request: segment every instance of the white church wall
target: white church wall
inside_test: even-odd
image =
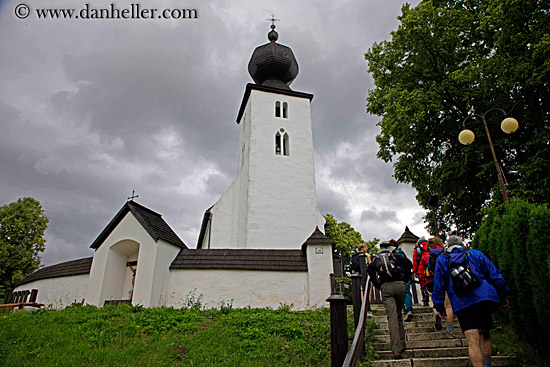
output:
[[[239,238],[247,238],[247,248],[296,249],[308,238],[314,228],[324,221],[317,207],[310,107],[310,99],[259,91],[253,89],[248,100],[250,119],[249,175],[247,185],[247,195],[241,192],[240,199],[240,215],[247,218],[246,226],[239,227]],[[289,135],[289,155],[275,154],[275,135],[282,130]],[[275,117],[275,101],[288,102],[288,118]]]
[[[106,245],[105,248],[100,248],[95,251],[90,271],[89,280],[86,293],[85,302],[88,304],[99,306],[103,305],[104,300],[101,300],[101,291],[103,286],[105,275],[105,271],[107,264],[108,250]]]
[[[156,307],[162,306],[162,301],[161,297],[164,291],[168,286],[170,274],[170,265],[177,255],[180,249],[180,248],[161,240],[159,240],[156,247],[156,254],[154,268],[152,278],[152,283],[149,306]]]
[[[122,299],[123,295],[122,294],[125,281],[126,267],[126,262],[127,256],[123,253],[112,250],[107,253],[107,261],[105,271],[103,286],[101,290],[101,298],[103,301],[110,300]],[[117,243],[116,245],[122,243]]]
[[[405,243],[400,244],[399,248],[400,247],[406,255],[408,259],[412,262],[413,261],[413,257],[414,249],[415,244],[413,243],[403,242]]]
[[[326,300],[331,293],[330,282],[330,274],[333,273],[333,263],[332,246],[330,242],[325,244],[313,244],[307,245],[306,252],[308,267],[308,281],[309,305],[313,308],[326,307]]]
[[[76,302],[80,303],[85,299],[89,276],[88,274],[51,278],[47,279],[43,279],[28,283],[16,288],[15,291],[38,289],[38,292],[36,302],[41,303],[49,307],[56,309],[62,309]]]
[[[251,110],[251,105],[247,104],[243,117],[240,122],[239,139],[239,153],[238,182],[237,193],[235,197],[235,202],[233,206],[233,216],[237,218],[237,222],[233,229],[235,233],[237,248],[249,248],[247,240],[248,230],[248,216],[249,204],[248,202],[250,174],[250,155],[252,147],[251,134],[253,127],[252,115]]]
[[[133,304],[141,304],[147,307],[150,305],[152,280],[156,251],[156,243],[140,224],[131,212],[128,212],[116,228],[112,231],[99,248],[95,251],[90,274],[90,280],[86,294],[86,303],[94,305],[102,306],[107,299],[121,299],[126,270],[126,263],[132,253],[116,250],[117,244],[129,242],[139,245],[139,252],[133,299]]]
[[[262,308],[266,307],[277,308],[282,304],[293,305],[293,310],[302,310],[311,308],[308,299],[308,272],[247,271],[240,270],[171,270],[169,285],[163,298],[163,304],[177,308],[186,306],[189,300],[201,297],[202,305],[208,308],[216,308],[224,304],[230,304],[237,309],[249,306],[255,308]],[[330,293],[330,288],[328,294],[324,294],[326,299]]]
[[[140,254],[139,254],[133,295],[132,304],[137,305],[137,304],[142,305],[145,307],[151,307],[154,301],[151,296],[152,294],[155,277],[154,276],[156,257],[157,253],[156,244],[152,238],[144,239],[145,243],[141,243]]]
[[[210,225],[210,232],[206,234],[205,239],[208,245],[203,244],[203,249],[214,248],[237,248],[236,231],[235,232],[237,216],[235,214],[235,206],[238,205],[238,198],[239,176],[234,183],[230,187],[222,196],[211,209],[212,217]]]

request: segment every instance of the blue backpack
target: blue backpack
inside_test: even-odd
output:
[[[454,291],[458,293],[463,293],[471,291],[475,289],[481,285],[482,280],[471,265],[469,259],[469,253],[467,249],[460,252],[449,254],[449,268]],[[457,262],[453,261],[463,253],[466,253],[465,259],[461,262]]]

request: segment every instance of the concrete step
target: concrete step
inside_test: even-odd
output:
[[[424,333],[435,332],[439,331],[435,329],[435,320],[430,321],[412,322],[405,322],[404,325],[406,333]],[[388,333],[388,325],[387,321],[385,321],[377,324],[378,328],[374,330],[376,335],[383,335]],[[454,330],[461,330],[458,322],[454,322]],[[446,323],[442,322],[442,330],[445,330],[445,324]]]
[[[414,332],[417,329],[424,329],[428,330],[435,331],[435,319],[430,321],[408,322],[404,322],[404,326],[406,331]],[[378,327],[378,330],[388,330],[388,325],[387,321],[377,323]],[[460,326],[458,322],[453,323],[454,327],[460,329]],[[442,322],[442,327],[445,327],[445,322]]]
[[[445,331],[418,332],[406,332],[406,338],[407,342],[414,341],[428,341],[432,340],[455,339],[465,339],[464,334],[459,330],[455,330],[450,338]],[[390,339],[388,331],[383,333],[375,333],[374,341],[389,343]]]
[[[451,348],[435,348],[409,349],[403,354],[404,358],[430,358],[453,357],[468,356],[468,347],[453,347]],[[382,358],[391,358],[394,354],[389,350],[384,350],[382,351],[378,351],[379,356]]]
[[[410,326],[405,325],[405,329],[406,333],[432,333],[437,332],[434,325],[427,326],[423,327],[418,326],[414,327],[413,326],[409,327]],[[374,332],[375,335],[388,335],[389,331],[386,323],[386,327],[384,328],[375,329]]]
[[[389,367],[472,367],[468,357],[447,357],[445,358],[417,358],[398,360],[381,360],[369,362],[370,366]],[[491,365],[494,367],[512,367],[516,366],[515,357],[505,356],[493,356]]]
[[[468,355],[467,342],[455,317],[454,324],[454,332],[449,336],[445,331],[445,320],[442,321],[443,330],[439,331],[435,330],[435,315],[432,307],[415,307],[412,321],[404,323],[406,332],[407,350],[403,355],[405,359],[399,360],[392,360],[393,355],[391,351],[388,324],[383,305],[372,305],[369,317],[374,321],[378,328],[374,330],[374,337],[375,341],[373,346],[380,359],[375,361],[370,361],[370,366],[407,367],[471,367]],[[492,366],[499,367],[511,367],[516,365],[515,357],[511,356],[492,356]]]
[[[441,340],[431,340],[409,341],[406,343],[407,349],[413,350],[417,349],[438,348],[467,347],[467,343],[465,339],[443,339]],[[374,349],[379,351],[390,350],[391,346],[388,339],[388,341],[383,343],[373,343]]]
[[[433,312],[433,307],[429,306],[425,306],[413,305],[413,312],[416,313]],[[380,304],[371,304],[371,311],[376,312],[385,313],[384,305]]]
[[[422,313],[413,313],[412,321],[410,322],[422,322],[422,321],[426,322],[431,321],[433,322],[435,319],[435,313],[431,312],[426,312]],[[385,322],[387,319],[386,315],[377,313],[378,314],[372,314],[371,317],[375,322]]]

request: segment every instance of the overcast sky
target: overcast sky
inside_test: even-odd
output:
[[[94,7],[109,7],[109,2],[99,1],[25,0],[31,11],[26,19],[19,19],[14,14],[25,15],[26,8],[17,7],[21,0],[0,0],[0,206],[29,195],[40,201],[50,221],[46,234],[47,241],[43,259],[45,265],[93,255],[90,245],[135,189],[138,202],[159,213],[190,248],[195,248],[204,211],[216,202],[237,176],[238,126],[235,122],[246,84],[253,82],[247,71],[247,65],[254,48],[267,42],[271,13],[276,15],[280,43],[292,48],[301,69],[291,89],[314,94],[312,111],[318,202],[321,211],[351,224],[366,240],[398,238],[407,226],[417,235],[427,235],[423,221],[424,211],[415,200],[415,192],[410,186],[394,182],[392,166],[376,158],[377,117],[366,113],[366,91],[374,86],[362,54],[375,42],[390,38],[390,32],[397,28],[402,0],[301,1],[187,0],[138,2],[142,8],[197,9],[198,19],[39,20],[34,10],[41,7],[81,9],[88,1]],[[112,0],[118,9],[128,8],[132,1]]]

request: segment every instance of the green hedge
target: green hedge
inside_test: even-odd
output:
[[[502,272],[511,291],[510,316],[517,333],[534,346],[543,354],[550,355],[547,349],[547,343],[550,338],[550,210],[546,204],[533,204],[520,200],[513,200],[509,205],[489,208],[478,230],[475,235],[472,247],[480,250],[486,254]]]

